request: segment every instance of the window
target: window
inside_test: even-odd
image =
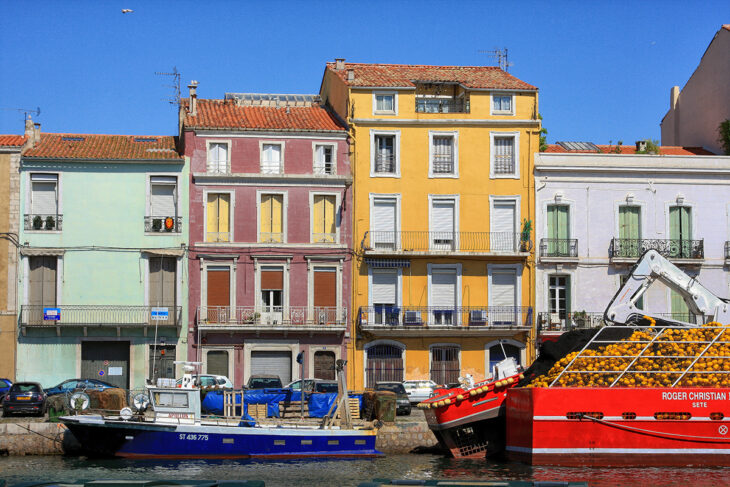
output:
[[[335,243],[337,235],[336,232],[336,195],[313,195],[313,226],[312,243]]]
[[[334,352],[328,351],[315,351],[313,362],[314,368],[314,372],[313,379],[336,380],[335,372],[336,356]],[[335,392],[337,392],[335,387]]]
[[[284,214],[283,210],[284,204],[284,194],[260,194],[260,225],[259,242],[266,242],[279,243],[284,242]]]
[[[457,158],[456,133],[449,134],[437,133],[430,133],[430,177],[443,177],[456,176],[458,172],[457,167]]]
[[[266,323],[282,323],[282,316],[284,297],[284,293],[283,278],[284,272],[282,268],[277,266],[265,266],[261,268],[260,277],[261,286],[259,307],[261,308],[262,320]]]
[[[692,239],[692,221],[691,208],[687,206],[674,206],[670,208],[670,235],[671,243],[670,258],[693,258],[691,237]]]
[[[374,114],[392,114],[397,115],[396,98],[395,93],[376,93],[373,95],[374,101]]]
[[[549,276],[548,289],[549,287],[548,303],[548,310],[551,315],[557,315],[557,319],[564,322],[571,309],[570,288],[570,277],[565,275],[553,275]],[[554,321],[551,316],[551,322]]]
[[[500,268],[491,270],[490,274],[489,301],[489,323],[496,326],[501,325],[511,326],[521,322],[521,316],[519,308],[516,307],[517,301],[517,270],[513,268]]]
[[[375,249],[394,249],[398,248],[398,234],[397,229],[398,225],[397,216],[397,198],[378,197],[372,199],[371,206],[371,221],[370,244]]]
[[[366,348],[366,387],[370,388],[374,388],[377,382],[389,382],[391,381],[402,382],[404,378],[403,356],[404,348],[398,345],[390,344],[378,344]]]
[[[519,244],[519,237],[516,227],[518,219],[516,216],[517,212],[517,200],[512,200],[494,199],[491,203],[490,232],[490,249],[494,251],[514,252],[518,250]]]
[[[226,350],[209,350],[206,354],[206,370],[208,374],[215,375],[221,375],[229,378],[229,352]]]
[[[440,198],[431,200],[431,223],[430,240],[431,248],[435,250],[456,250],[456,236],[455,232],[456,206],[456,201],[453,199],[443,199]]]
[[[30,201],[30,214],[26,215],[25,224],[25,230],[60,230],[61,228],[58,207],[58,174],[48,174],[34,173],[30,175],[31,192]]]
[[[637,240],[641,238],[640,217],[641,208],[638,206],[619,206],[619,239],[626,239]]]
[[[211,265],[206,267],[206,290],[206,309],[203,315],[207,323],[227,323],[232,317],[230,312],[231,300],[231,267],[226,265]]]
[[[460,366],[459,362],[460,346],[433,346],[431,349],[430,379],[438,384],[445,384],[456,383],[460,374]]]
[[[375,159],[375,172],[379,174],[391,174],[395,173],[395,158],[394,149],[395,137],[391,135],[375,135],[375,146],[376,150]]]
[[[333,323],[338,321],[337,312],[337,273],[336,268],[326,267],[315,267],[313,274],[313,289],[314,319],[316,323],[321,324]]]
[[[206,230],[206,242],[229,242],[231,239],[230,226],[230,201],[231,195],[228,193],[208,193],[206,211],[207,215]]]
[[[515,174],[515,163],[514,148],[515,142],[514,137],[494,137],[494,143],[493,147],[494,153],[494,173],[500,175],[511,175]]]
[[[504,94],[492,94],[492,114],[513,114],[513,96]]]
[[[176,280],[177,259],[174,257],[156,256],[149,256],[149,305],[156,307],[170,307],[174,308],[176,305]],[[169,310],[169,317],[175,317],[174,309]]]
[[[283,148],[283,144],[262,143],[261,148],[261,172],[264,174],[281,174],[283,171],[283,160],[282,156]]]
[[[314,147],[314,174],[323,175],[330,175],[335,174],[334,147],[333,145],[324,145],[316,144]]]
[[[28,258],[29,260],[29,281],[28,304],[32,306],[38,306],[42,315],[42,307],[55,307],[57,302],[57,264],[58,260],[57,256],[32,256]]]
[[[571,249],[569,239],[570,235],[569,222],[569,206],[565,205],[547,205],[547,231],[548,239],[546,256],[558,257],[560,256],[567,257],[571,256]]]
[[[229,143],[213,142],[208,142],[207,167],[207,173],[217,174],[215,173],[224,174],[229,172],[228,156],[229,150]]]
[[[451,325],[456,324],[458,277],[458,269],[454,268],[433,268],[429,264],[430,278],[430,304],[432,308],[432,315],[431,320],[434,325]]]
[[[376,324],[387,324],[394,325],[398,324],[398,318],[399,310],[397,309],[398,297],[398,273],[397,269],[371,269],[371,298],[374,314],[372,321]]]
[[[180,232],[179,223],[177,220],[177,178],[173,176],[150,176],[149,200],[148,217],[146,220],[145,231],[150,232]]]

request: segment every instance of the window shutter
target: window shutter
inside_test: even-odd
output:
[[[218,226],[218,194],[208,194],[207,199],[207,208],[206,237],[206,241],[217,241],[217,232],[219,231]]]
[[[324,233],[334,235],[336,232],[335,218],[336,214],[335,209],[336,199],[334,195],[329,195],[324,197]]]
[[[161,285],[162,265],[162,257],[149,257],[149,304],[152,306],[160,306],[162,302],[162,289]]]
[[[150,193],[150,216],[167,217],[177,217],[175,200],[176,186],[173,184],[151,184]]]
[[[207,278],[207,306],[211,307],[216,306],[222,306],[226,307],[230,305],[230,269],[226,267],[224,268],[208,268],[206,276]]]
[[[260,219],[260,232],[263,234],[271,234],[271,195],[262,195],[261,197],[260,210],[261,214]],[[263,237],[259,240],[265,240],[264,235],[261,236]]]
[[[229,223],[229,205],[230,195],[226,194],[209,194],[207,206],[207,236],[206,241],[228,241]]]
[[[489,306],[505,306],[514,307],[516,300],[516,272],[513,270],[501,270],[492,272],[492,284]]]
[[[557,238],[562,239],[569,239],[568,213],[568,206],[561,205],[557,207]]]
[[[396,200],[391,200],[382,199],[380,200],[375,200],[373,204],[373,213],[371,223],[374,235],[372,236],[371,240],[376,247],[380,244],[384,244],[392,246],[395,244],[396,218]]]
[[[162,257],[161,262],[161,284],[160,282],[162,298],[161,303],[162,306],[173,307],[176,305],[176,272],[177,262],[176,258],[170,257]],[[169,310],[172,316],[173,310]]]
[[[261,269],[261,290],[283,290],[283,271],[280,269]]]
[[[31,213],[35,215],[57,215],[57,197],[56,193],[57,183],[56,181],[32,181],[31,209]]]
[[[228,145],[224,143],[211,143],[209,146],[207,172],[212,173],[227,173],[227,157]]]
[[[454,201],[434,201],[432,207],[432,216],[433,232],[442,232],[446,234],[445,238],[449,238],[453,235],[454,227]]]
[[[314,272],[314,307],[336,307],[336,273],[334,269],[330,270],[323,270],[321,269]]]
[[[490,230],[496,234],[491,237],[492,248],[495,250],[508,251],[512,251],[516,250],[518,239],[516,235],[515,220],[516,204],[513,202],[495,202],[492,211]]]
[[[397,302],[397,271],[393,270],[377,270],[379,271],[372,270],[372,302],[378,304],[390,304],[395,305]]]
[[[272,233],[277,234],[273,237],[280,243],[283,239],[283,195],[271,195],[271,211],[272,219],[271,223]]]
[[[619,209],[619,238],[624,239],[640,239],[640,207],[636,206],[621,206]]]
[[[431,306],[442,308],[454,308],[456,305],[456,283],[457,281],[456,270],[443,270],[439,269],[432,272],[431,281],[432,285],[431,294],[432,301]]]
[[[320,195],[316,195],[314,198],[314,207],[313,211],[314,215],[314,233],[319,234],[325,233],[324,228],[325,228],[324,215],[325,209],[324,211],[325,202],[324,197]]]
[[[229,207],[230,195],[226,194],[218,194],[218,224],[219,232],[223,235],[220,235],[220,241],[229,241],[227,234],[230,230],[229,225]]]

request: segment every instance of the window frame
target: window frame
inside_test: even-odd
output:
[[[282,313],[285,317],[289,310],[290,304],[290,260],[285,257],[281,259],[254,259],[254,308],[256,312],[262,313],[263,307],[261,279],[261,273],[264,268],[281,268],[282,272],[282,298],[281,303]]]
[[[37,174],[56,175],[56,216],[63,216],[62,195],[62,172],[58,171],[51,171],[35,170],[26,172],[26,182],[28,190],[26,191],[25,200],[25,206],[24,213],[32,216],[32,200],[33,184],[32,175]],[[49,230],[39,229],[41,230],[25,229],[25,224],[21,221],[20,225],[24,233],[55,233],[59,234],[63,231],[58,229],[58,221],[53,230]]]
[[[259,140],[259,151],[260,159],[259,170],[260,174],[275,176],[276,175],[281,175],[285,174],[285,154],[286,142],[282,140]],[[280,146],[280,169],[278,173],[274,173],[264,172],[264,147],[269,145],[276,145]]]
[[[454,240],[452,245],[453,251],[458,251],[460,247],[459,229],[460,195],[458,194],[446,195],[437,194],[439,195],[429,194],[428,197],[429,229],[429,233],[437,231],[434,230],[433,211],[433,204],[436,202],[452,202],[454,210],[453,221],[453,226]],[[429,249],[438,250],[433,243],[433,239],[429,235]]]
[[[229,308],[236,309],[236,277],[237,263],[236,259],[224,258],[217,259],[209,258],[201,258],[200,271],[200,306],[207,308],[208,304],[207,300],[208,294],[208,280],[207,278],[209,267],[228,267],[229,275]]]
[[[256,190],[256,210],[257,220],[256,243],[263,244],[275,245],[288,243],[288,221],[287,217],[288,211],[288,191],[266,190]],[[282,195],[282,242],[263,242],[261,239],[261,227],[262,223],[261,216],[262,195]]]
[[[336,152],[337,145],[336,143],[328,142],[318,142],[314,141],[316,142],[312,142],[312,173],[317,176],[332,176],[337,174],[337,150]],[[326,171],[322,173],[318,173],[315,169],[317,162],[317,149],[319,146],[330,147],[332,156],[331,166],[332,166],[331,172],[327,173]]]
[[[210,244],[228,244],[235,242],[234,231],[234,219],[233,219],[235,212],[235,191],[231,190],[227,190],[205,189],[203,192],[203,226],[202,224],[203,232],[201,243]],[[228,242],[211,242],[207,241],[207,235],[208,231],[207,226],[208,221],[207,217],[208,195],[211,194],[229,194],[229,231],[230,237]]]
[[[400,167],[400,130],[382,130],[370,129],[370,178],[401,178]],[[395,171],[391,173],[384,173],[376,172],[376,136],[390,136],[394,137],[394,144],[393,151]]]
[[[451,271],[455,271],[455,300],[454,307],[457,311],[462,305],[462,263],[448,264],[437,264],[427,263],[427,296],[429,308],[434,308],[435,306],[433,298],[433,284],[432,279],[434,271],[438,272],[440,270]],[[460,313],[455,311],[452,320],[451,326],[457,326],[461,325],[460,320]],[[429,322],[433,322],[434,318],[432,315],[427,318]]]
[[[515,285],[515,308],[522,308],[522,277],[524,270],[523,264],[487,264],[487,271],[488,283],[487,290],[487,305],[488,307],[492,306],[493,289],[492,282],[492,278],[494,271],[514,270],[516,278]]]
[[[372,236],[375,230],[373,224],[373,219],[374,205],[375,201],[380,199],[387,200],[393,200],[395,204],[395,230],[394,228],[395,235],[394,244],[395,250],[399,250],[401,247],[401,241],[400,237],[401,227],[401,193],[391,194],[369,193],[369,234]]]
[[[229,139],[220,140],[214,139],[206,139],[206,160],[205,173],[210,175],[211,174],[232,174],[231,161],[231,153],[232,141]],[[211,153],[211,144],[222,144],[227,146],[226,155],[226,170],[223,172],[216,171],[211,173],[208,169],[209,162],[209,158]]]
[[[459,178],[458,138],[459,134],[458,130],[452,131],[429,131],[428,138],[429,144],[428,148],[429,158],[429,178]],[[452,159],[453,169],[452,173],[438,173],[434,172],[434,137],[452,137]]]
[[[325,191],[309,191],[309,209],[310,229],[309,233],[310,237],[310,243],[321,245],[327,245],[325,244],[335,245],[340,243],[341,214],[339,210],[341,206],[341,192]],[[315,222],[314,213],[314,198],[317,196],[335,196],[335,212],[334,216],[335,232],[335,237],[334,242],[315,242],[314,237],[314,226]]]
[[[169,183],[152,183],[152,177],[162,177],[175,178],[174,187],[175,211],[175,215],[167,215],[176,219],[175,223],[175,227],[178,227],[177,223],[177,219],[181,217],[180,198],[180,174],[151,173],[147,173],[146,178],[146,200],[145,205],[146,217],[153,217],[158,215],[152,215],[152,210],[151,191],[153,184],[158,185],[172,185]],[[146,235],[165,235],[163,234],[180,236],[181,231],[177,228],[177,231],[165,232],[155,231],[149,232],[145,232]],[[206,199],[206,209],[207,207],[207,197]]]
[[[379,90],[372,92],[372,115],[389,115],[398,116],[398,91],[387,91]],[[377,96],[392,96],[393,104],[393,110],[377,110]]]
[[[520,179],[520,132],[516,131],[490,131],[490,179]],[[495,172],[496,152],[495,138],[513,138],[514,173],[510,174],[498,174]]]
[[[64,278],[64,254],[56,254],[55,256],[57,260],[56,265],[56,307],[63,305],[63,297],[62,293]],[[38,256],[26,255],[22,255],[23,277],[23,305],[29,305],[30,283],[30,258]]]
[[[494,92],[490,94],[490,115],[515,115],[515,94],[511,93],[498,92]],[[495,97],[502,98],[510,97],[510,110],[495,110],[494,105]]]

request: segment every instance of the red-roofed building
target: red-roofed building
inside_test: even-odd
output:
[[[351,252],[351,180],[347,134],[344,124],[313,95],[229,94],[223,99],[198,99],[194,81],[180,114],[183,148],[191,163],[190,201],[189,304],[191,323],[189,356],[202,363],[202,372],[229,376],[237,388],[245,384],[252,374],[277,374],[284,383],[301,378],[296,358],[302,352],[305,378],[335,379],[334,361],[346,358],[349,327]]]
[[[591,148],[584,147],[580,148],[571,148],[559,143],[553,144],[549,144],[543,152],[548,153],[582,153],[621,154],[647,154],[646,149],[632,145],[604,145],[592,144]],[[687,147],[665,146],[659,146],[659,155],[713,155],[715,154],[701,147]]]

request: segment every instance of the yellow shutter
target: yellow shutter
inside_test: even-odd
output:
[[[219,241],[224,242],[229,242],[230,222],[230,195],[226,194],[220,194],[218,197],[219,204],[218,209],[218,221]]]
[[[324,197],[320,195],[315,195],[313,199],[313,223],[314,242],[319,242],[322,238],[322,234],[325,233],[324,205],[325,205]]]
[[[271,195],[261,195],[260,213],[261,211],[260,220],[260,234],[259,241],[262,242],[268,241],[271,231]]]
[[[283,242],[283,227],[282,223],[283,219],[283,195],[271,195],[271,225],[272,239],[277,242]]]
[[[205,242],[213,242],[217,241],[218,225],[218,194],[207,194],[207,216]]]
[[[331,195],[324,197],[324,209],[323,207],[324,215],[324,231],[327,242],[334,242],[335,232],[335,200],[336,202],[335,196]]]

